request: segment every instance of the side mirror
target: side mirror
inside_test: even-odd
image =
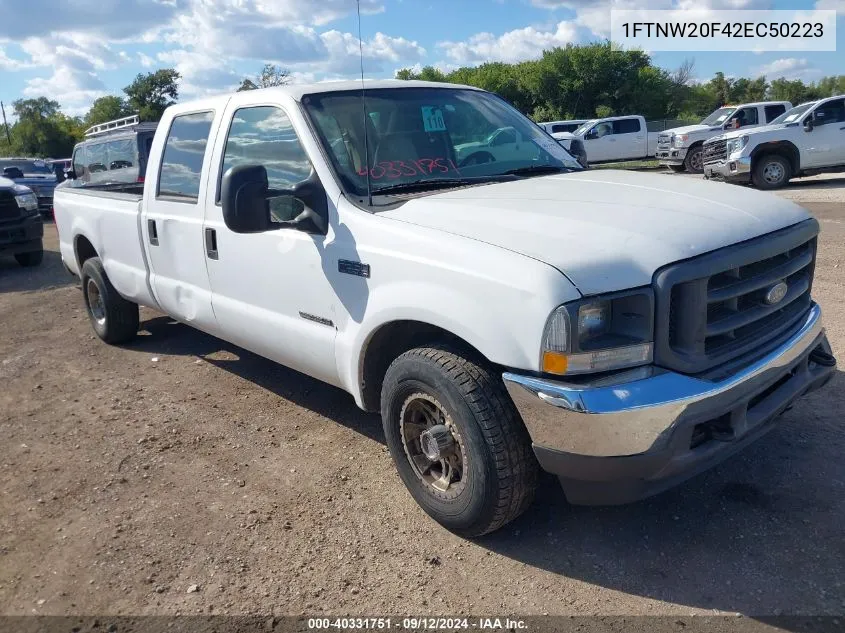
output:
[[[230,168],[222,177],[221,198],[223,217],[226,226],[235,233],[250,233],[263,232],[271,229],[270,213],[267,199],[268,189],[268,181],[266,169],[262,166],[256,165],[241,165]]]
[[[64,172],[64,174],[66,179],[69,180],[74,180],[78,177],[73,169],[69,169]]]
[[[594,129],[589,131],[588,131],[585,136],[585,140],[592,140],[598,138],[598,134],[596,130]]]
[[[3,169],[3,176],[10,179],[14,179],[23,178],[24,175],[21,169],[13,166],[14,167],[7,167]]]
[[[222,180],[221,195],[224,222],[229,229],[237,233],[253,233],[285,228],[290,228],[308,233],[326,235],[327,229],[328,207],[326,193],[315,172],[291,189],[277,190],[269,190],[266,168],[259,165],[241,165],[230,168],[224,175]],[[270,197],[275,198],[289,197],[302,202],[304,206],[303,210],[292,220],[281,222],[272,222],[269,204]]]
[[[813,120],[812,116],[805,118],[805,120],[803,126],[806,132],[809,132],[813,130],[814,126]]]

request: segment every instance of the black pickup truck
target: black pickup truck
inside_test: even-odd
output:
[[[0,255],[12,254],[21,266],[38,266],[43,258],[43,224],[39,210],[37,197],[32,190],[9,179],[0,177]]]

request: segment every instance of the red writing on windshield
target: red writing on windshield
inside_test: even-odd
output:
[[[428,175],[453,171],[460,173],[459,169],[451,159],[443,158],[423,158],[419,159],[409,159],[405,161],[381,161],[369,169],[370,178],[374,180],[386,179],[396,179],[421,175]],[[362,168],[357,171],[359,176],[367,176],[367,168]]]

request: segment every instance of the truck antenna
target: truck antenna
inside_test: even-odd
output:
[[[363,128],[365,151],[364,167],[365,171],[367,190],[368,206],[373,207],[372,190],[369,162],[369,146],[366,103],[365,96],[364,66],[363,49],[361,34],[361,23],[360,0],[357,0],[357,11],[359,44],[360,65],[361,73],[361,95],[363,122]]]

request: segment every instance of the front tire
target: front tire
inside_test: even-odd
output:
[[[783,186],[788,182],[792,175],[792,170],[789,161],[783,156],[776,154],[770,154],[759,158],[755,162],[752,172],[752,181],[755,186],[761,189],[768,190],[779,188]]]
[[[684,166],[687,171],[691,173],[699,174],[703,173],[703,145],[699,145],[692,148],[688,151],[684,160]]]
[[[34,267],[40,265],[43,260],[43,248],[40,250],[14,254],[14,256],[18,264],[23,267]]]
[[[434,346],[413,349],[399,356],[389,367],[383,383],[381,398],[381,413],[387,444],[401,478],[415,500],[429,516],[452,532],[465,537],[476,537],[494,531],[520,515],[532,502],[538,475],[538,465],[532,452],[528,433],[498,376],[482,364],[466,357],[447,347]]]
[[[93,257],[86,260],[82,267],[82,288],[87,312],[95,333],[104,341],[110,344],[117,344],[127,342],[135,337],[139,328],[139,306],[125,299],[118,293],[109,280],[99,257]]]

